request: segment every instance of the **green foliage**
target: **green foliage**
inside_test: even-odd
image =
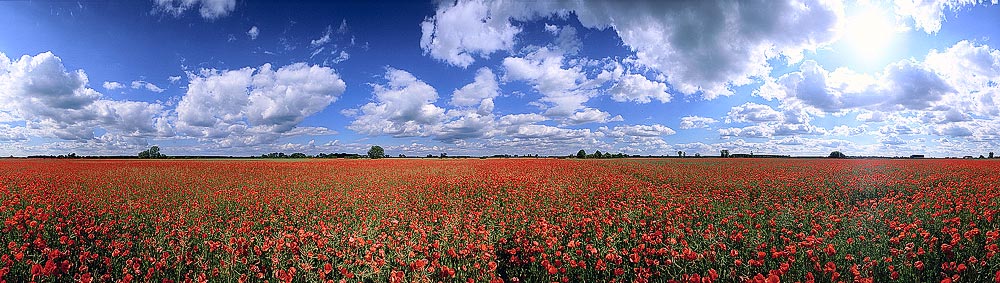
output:
[[[372,159],[376,159],[383,158],[385,155],[384,149],[378,145],[374,145],[368,150],[367,155],[368,157]]]
[[[839,151],[835,151],[831,153],[830,152],[829,158],[847,158],[847,156],[841,152]]]
[[[315,156],[318,158],[345,158],[352,159],[359,158],[362,156],[361,155],[353,153],[320,153]]]
[[[262,153],[261,158],[286,158],[288,157],[285,153],[281,152],[271,152],[273,153],[263,154]]]
[[[582,159],[587,158],[600,159],[623,158],[628,158],[629,155],[622,153],[615,153],[613,154],[609,152],[602,152],[597,150],[592,154],[587,154],[585,150],[579,150],[575,156],[576,158],[580,158]],[[573,155],[568,156],[573,158]],[[539,155],[533,155],[536,157]],[[517,157],[516,155],[513,157]],[[527,155],[530,156],[532,155]]]
[[[148,149],[138,153],[138,158],[148,159],[155,158],[164,158],[167,156],[165,155],[160,153],[160,148],[157,146],[153,146]]]

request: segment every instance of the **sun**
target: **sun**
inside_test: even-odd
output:
[[[846,16],[845,23],[841,32],[842,39],[851,50],[851,54],[863,62],[879,61],[891,51],[898,29],[894,16],[890,13],[878,7],[865,5],[867,7],[860,7]]]

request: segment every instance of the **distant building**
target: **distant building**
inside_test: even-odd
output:
[[[921,154],[922,155],[920,155],[914,154],[916,155],[911,155],[910,158],[917,159],[921,158],[925,158],[925,156]]]

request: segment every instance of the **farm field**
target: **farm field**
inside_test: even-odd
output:
[[[556,159],[416,159],[272,161],[260,160],[98,160],[10,159],[0,161],[0,278],[9,282],[319,282],[323,281],[422,282],[779,282],[892,282],[1000,282],[1000,219],[1000,162],[984,160],[671,159],[560,160]]]

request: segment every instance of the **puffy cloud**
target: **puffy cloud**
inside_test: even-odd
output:
[[[0,73],[6,73],[10,67],[11,62],[10,60],[4,53],[0,52]]]
[[[947,95],[956,92],[937,72],[914,60],[908,59],[891,64],[884,69],[878,79],[857,74],[844,68],[829,72],[822,68],[815,61],[809,60],[802,63],[799,71],[783,75],[775,81],[766,82],[755,94],[770,99],[776,98],[786,104],[796,105],[801,104],[826,112],[836,112],[857,108],[883,110],[898,110],[903,109],[924,110],[936,105]]]
[[[545,114],[550,116],[565,117],[574,113],[584,108],[583,104],[596,94],[595,89],[598,85],[596,81],[588,79],[581,66],[575,66],[563,69],[563,57],[561,53],[542,47],[530,53],[524,57],[508,57],[503,60],[506,80],[522,80],[527,82],[542,95],[540,102],[547,107]]]
[[[434,138],[440,140],[448,142],[454,142],[465,139],[479,138],[489,135],[492,131],[495,123],[493,115],[483,115],[473,112],[465,112],[456,119],[444,123],[437,131],[434,135]]]
[[[786,136],[818,135],[828,132],[815,126],[807,124],[794,124],[774,122],[762,123],[740,128],[739,127],[719,129],[720,136],[724,138],[739,137],[762,138],[769,138]]]
[[[158,93],[162,93],[165,90],[152,83],[140,80],[136,80],[138,81],[133,81],[130,85],[132,89],[145,89],[154,92]]]
[[[128,86],[133,89],[145,89],[153,92],[160,93],[165,90],[156,85],[152,83],[141,80],[132,81]],[[126,87],[126,85],[118,82],[112,81],[105,81],[102,85],[103,88],[107,90],[114,90],[121,89]]]
[[[521,126],[515,127],[513,132],[508,134],[510,137],[520,139],[536,139],[550,141],[563,141],[587,138],[592,138],[593,132],[589,129],[567,129],[545,125],[523,125]]]
[[[488,68],[483,68],[477,70],[474,82],[454,91],[452,95],[450,103],[455,106],[466,107],[480,105],[489,105],[485,112],[492,112],[493,104],[491,100],[499,95],[499,87],[494,73]]]
[[[842,136],[854,136],[858,135],[863,134],[867,131],[867,128],[863,126],[859,127],[851,127],[844,125],[835,126],[835,127],[826,133],[829,135]]]
[[[968,121],[972,118],[967,114],[953,108],[944,112],[941,118],[941,123],[959,122]]]
[[[743,85],[751,82],[751,78],[766,76],[769,70],[768,60],[784,55],[795,61],[802,57],[802,51],[812,50],[831,41],[841,8],[822,1],[765,1],[754,3],[731,1],[632,1],[558,2],[548,1],[534,2],[469,0],[440,2],[435,14],[422,23],[421,48],[430,56],[456,66],[467,67],[475,61],[474,56],[485,57],[499,50],[512,50],[517,36],[522,30],[516,23],[554,15],[562,16],[576,15],[583,26],[597,29],[612,28],[627,46],[635,52],[637,62],[666,74],[669,83],[685,94],[702,93],[703,97],[710,99],[718,96],[731,94],[730,85]]]
[[[603,133],[593,131],[589,129],[568,129],[545,125],[522,125],[508,128],[502,136],[498,136],[479,143],[471,143],[465,144],[478,152],[485,148],[512,149],[527,153],[570,154],[581,148],[592,149],[598,149],[604,151],[612,151],[612,145],[602,141]]]
[[[217,139],[222,146],[244,146],[272,142],[283,135],[287,135],[306,118],[324,109],[344,92],[346,85],[333,69],[302,63],[295,63],[274,70],[270,64],[255,68],[248,67],[237,70],[224,70],[204,69],[198,74],[190,74],[188,90],[177,106],[177,128],[183,134],[204,140]]]
[[[886,136],[907,135],[920,134],[923,132],[918,128],[910,125],[913,121],[902,120],[894,121],[894,123],[885,125],[879,128],[879,133]]]
[[[967,41],[962,41],[943,51],[931,50],[925,59],[924,64],[936,71],[952,86],[956,89],[957,95],[946,98],[945,104],[962,112],[972,113],[983,116],[1000,117],[1000,99],[996,99],[1000,94],[1000,50]]]
[[[475,62],[473,56],[485,57],[499,50],[512,50],[515,40],[514,36],[522,30],[509,21],[511,17],[524,19],[534,13],[513,7],[512,3],[501,1],[485,1],[477,0],[472,1],[442,2],[434,15],[425,19],[421,25],[422,34],[420,45],[425,54],[453,65],[465,68]]]
[[[942,73],[945,77],[961,82],[960,86],[964,89],[987,86],[987,82],[1000,76],[1000,50],[993,49],[986,45],[977,44],[969,41],[963,40],[943,51],[931,50],[925,60],[925,64]]]
[[[784,120],[782,113],[775,110],[767,105],[759,104],[751,102],[746,103],[738,106],[732,107],[726,119],[726,123],[739,122],[751,122],[755,123],[764,122],[774,122]]]
[[[887,115],[885,112],[877,111],[863,111],[856,116],[856,120],[864,122],[881,122],[886,120]]]
[[[598,109],[590,108],[586,108],[581,111],[575,113],[569,116],[565,122],[566,124],[575,125],[583,124],[588,123],[603,123],[610,122],[623,121],[624,119],[619,115],[612,117],[610,113]]]
[[[210,20],[218,19],[227,15],[235,9],[236,5],[236,0],[155,0],[155,4],[159,10],[169,13],[176,17],[178,17],[188,10],[198,6],[198,11],[202,18]]]
[[[375,101],[364,105],[359,109],[359,114],[351,123],[348,128],[357,132],[370,135],[386,134],[396,136],[429,136],[444,118],[445,110],[433,104],[438,98],[437,92],[433,87],[418,79],[408,72],[402,70],[389,68],[384,77],[388,81],[385,85],[377,84],[373,85]]]
[[[667,87],[665,83],[651,81],[644,76],[637,74],[627,74],[619,80],[609,89],[612,99],[619,102],[632,101],[640,103],[649,103],[652,99],[656,99],[663,103],[670,102],[671,96],[667,91]]]
[[[201,70],[201,74],[189,74],[189,81],[188,90],[177,106],[178,122],[187,134],[198,137],[225,137],[228,133],[229,126],[241,124],[244,117],[243,110],[248,103],[248,89],[252,81],[252,75],[256,69],[247,67],[242,69],[221,71],[215,70]]]
[[[259,35],[259,30],[257,26],[252,26],[246,33],[250,38],[251,40],[255,40]]]
[[[928,109],[936,102],[941,100],[947,94],[954,93],[955,90],[935,72],[921,65],[913,60],[906,60],[893,64],[887,67],[883,81],[889,82],[885,89],[884,95],[894,98],[892,102],[896,103],[906,109]]]
[[[765,125],[753,125],[748,127],[738,128],[727,128],[719,129],[719,133],[723,138],[738,137],[763,138],[768,138],[772,137],[774,132],[773,129]]]
[[[779,124],[771,124],[772,134],[774,136],[791,136],[814,135],[824,134],[827,132],[822,129],[812,125],[806,124],[796,124],[783,123]]]
[[[167,136],[172,135],[171,129],[163,123],[167,123],[167,119],[164,115],[164,110],[162,105],[143,102],[125,101],[98,100],[94,103],[100,125],[113,125],[124,136],[133,137],[148,136],[155,133],[155,136]]]
[[[653,124],[651,125],[633,125],[617,126],[610,129],[604,128],[608,136],[617,137],[655,137],[666,136],[676,134],[676,131],[668,127],[658,124]]]
[[[997,4],[998,0],[985,1],[987,0],[934,0],[928,1],[906,0],[894,0],[895,12],[900,16],[912,18],[916,28],[921,29],[928,33],[935,33],[940,30],[942,23],[945,19],[945,12],[950,11],[957,11],[965,7],[971,6],[975,6],[987,3]]]
[[[953,137],[952,141],[963,140],[989,141],[996,138],[989,125],[1000,113],[1000,106],[994,98],[1000,93],[1000,50],[967,41],[962,41],[942,51],[931,50],[923,61],[908,59],[890,64],[881,72],[873,75],[861,74],[842,68],[829,72],[811,61],[804,62],[798,71],[784,75],[763,85],[755,94],[768,99],[778,99],[783,109],[800,109],[805,118],[826,113],[841,116],[853,111],[858,113],[855,119],[866,124],[856,128],[841,126],[828,131],[814,128],[815,132],[846,136],[866,133],[876,135],[881,146],[891,146],[888,152],[905,152],[909,150],[921,150],[914,144],[905,141],[915,135],[935,135]],[[879,124],[877,131],[867,132],[864,127],[869,123]],[[728,130],[725,134],[731,136],[746,136],[735,130]],[[779,135],[781,129],[775,129],[773,136]],[[765,131],[750,131],[750,133],[768,133]],[[773,127],[773,122],[760,127]],[[799,132],[810,130],[800,126]]]
[[[885,136],[878,139],[878,142],[887,145],[891,145],[895,146],[904,145],[908,143],[908,141],[900,138],[899,136],[895,135],[887,135],[889,136]]]
[[[102,85],[104,89],[109,90],[114,90],[124,88],[124,85],[118,82],[110,81],[105,81]]]
[[[708,128],[710,124],[713,124],[719,122],[715,119],[707,117],[693,116],[685,116],[687,117],[682,117],[679,126],[680,129],[689,129],[704,128]]]
[[[498,123],[501,125],[511,126],[512,125],[519,125],[532,124],[548,120],[548,118],[542,115],[531,113],[527,114],[515,114],[507,115],[500,117]]]
[[[26,130],[14,130],[22,134],[29,130],[33,136],[52,137],[65,140],[82,141],[95,139],[95,131],[102,129],[110,135],[118,135],[139,138],[151,137],[165,134],[156,125],[156,121],[164,119],[164,112],[161,105],[142,102],[108,100],[100,93],[87,86],[89,81],[85,72],[81,70],[71,71],[66,70],[61,59],[50,52],[46,52],[33,56],[26,55],[12,62],[0,53],[0,112],[6,121],[24,121]]]
[[[955,124],[950,124],[939,127],[935,129],[935,133],[939,135],[943,135],[957,137],[961,137],[972,136],[973,132],[972,128],[966,125],[954,123]]]
[[[270,131],[283,133],[289,131],[305,118],[322,110],[335,101],[345,91],[346,85],[332,69],[314,65],[310,66],[303,63],[298,63],[279,68],[275,71],[267,64],[258,69],[257,73],[253,76],[247,109],[247,118],[251,125],[271,127]]]
[[[27,140],[29,135],[25,127],[15,127],[8,124],[0,124],[0,142],[4,142],[19,141]]]

